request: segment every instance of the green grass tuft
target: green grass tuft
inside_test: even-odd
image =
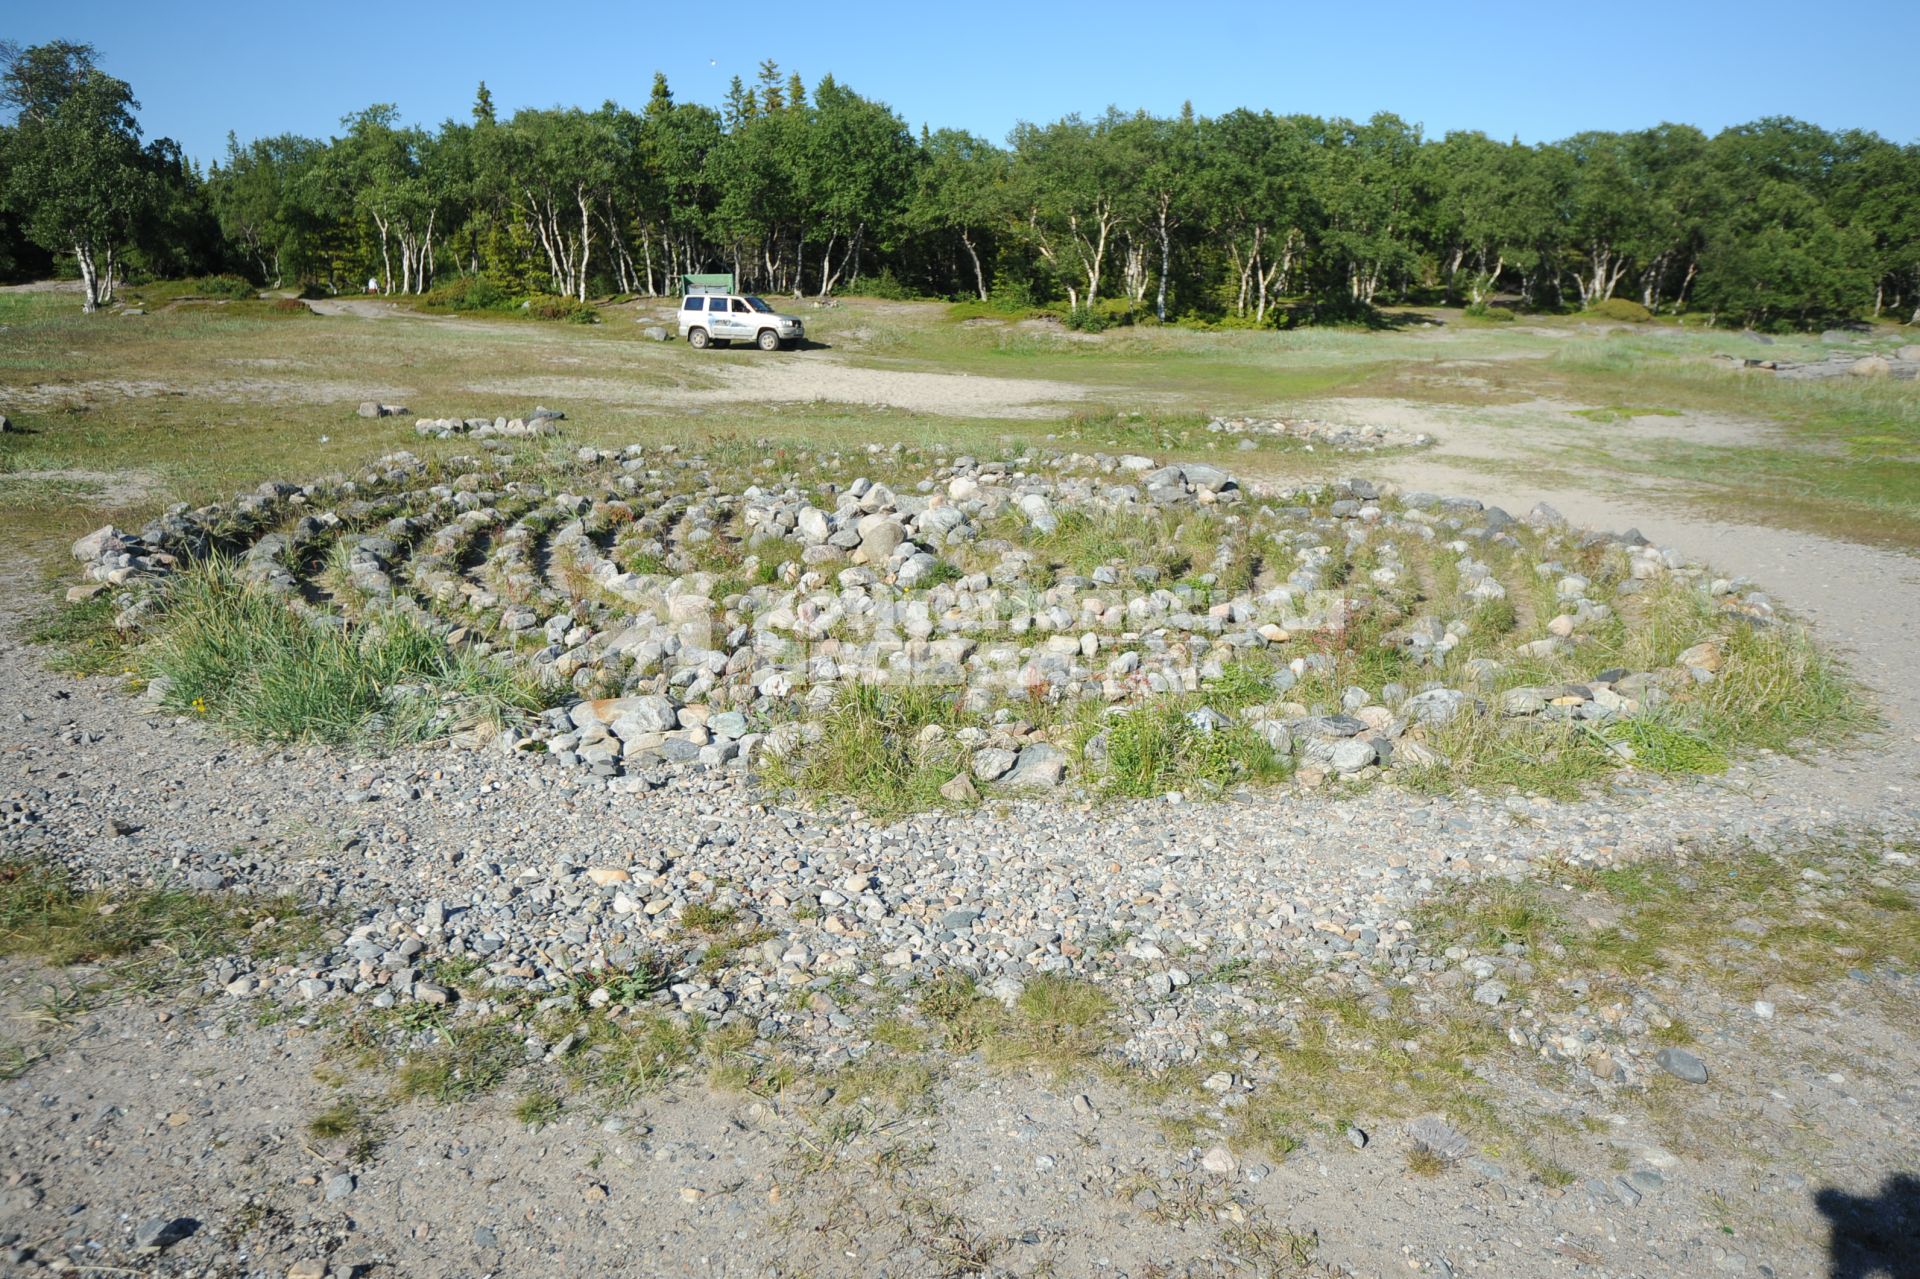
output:
[[[698,902],[687,904],[680,917],[680,926],[686,931],[703,934],[720,934],[730,929],[738,917],[737,909],[729,907],[717,907],[709,903]]]
[[[446,1105],[470,1100],[500,1087],[524,1054],[520,1037],[502,1022],[461,1025],[456,1029],[441,1027],[433,1045],[403,1057],[394,1080],[394,1094],[401,1099],[425,1099]]]
[[[385,1135],[383,1104],[358,1097],[346,1097],[310,1118],[306,1126],[308,1136],[321,1145],[340,1147],[346,1158],[353,1162],[365,1162],[376,1153]]]
[[[1014,1002],[1010,1015],[985,1044],[987,1058],[992,1064],[1033,1067],[1061,1079],[1091,1064],[1114,1033],[1111,1021],[1114,1006],[1111,997],[1092,983],[1054,976],[1040,976],[1029,981]]]
[[[82,602],[59,605],[29,622],[23,631],[30,642],[55,648],[48,665],[56,671],[77,675],[115,674],[127,669],[130,658],[127,637],[113,625],[118,608],[109,593],[102,593]]]
[[[1213,704],[1210,696],[1143,707],[1106,720],[1106,763],[1101,785],[1108,794],[1126,797],[1152,797],[1176,790],[1223,788],[1245,781],[1262,782],[1278,780],[1287,774],[1290,764],[1246,725],[1234,724],[1202,731],[1186,717],[1195,704]]]
[[[960,719],[954,690],[935,688],[889,688],[857,683],[843,690],[823,718],[821,739],[800,748],[791,758],[768,765],[767,779],[818,795],[849,799],[877,817],[938,807],[945,803],[938,789],[964,767],[966,755],[948,740],[922,741],[922,730],[930,726],[953,727]]]
[[[56,967],[154,957],[175,965],[188,965],[242,948],[250,939],[256,952],[281,955],[313,941],[318,925],[310,913],[290,899],[245,897],[229,893],[199,893],[173,888],[152,888],[121,892],[78,890],[63,871],[34,862],[0,862],[0,955],[25,956]]]
[[[1700,735],[1653,717],[1642,717],[1609,724],[1601,733],[1608,741],[1624,743],[1634,751],[1633,760],[1638,767],[1665,774],[1708,774],[1724,772],[1728,761],[1720,749]]]
[[[532,1091],[523,1095],[516,1104],[514,1112],[516,1120],[531,1129],[537,1130],[553,1123],[561,1114],[562,1104],[559,1097],[548,1091]]]
[[[1615,405],[1570,411],[1573,415],[1597,423],[1606,424],[1629,420],[1633,418],[1645,416],[1678,417],[1683,415],[1676,409]]]
[[[281,600],[240,580],[232,564],[215,559],[178,575],[167,586],[163,621],[141,653],[143,670],[170,681],[166,704],[177,711],[201,714],[249,740],[273,743],[314,742],[379,747],[435,740],[476,722],[498,723],[542,708],[552,697],[528,676],[495,661],[455,651],[409,619],[397,616],[355,626],[326,626],[293,613]]]

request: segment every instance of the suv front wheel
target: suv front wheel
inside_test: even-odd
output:
[[[782,344],[776,331],[772,329],[763,329],[758,333],[757,344],[761,350],[770,352],[778,350]]]
[[[710,338],[706,329],[699,327],[693,327],[688,331],[687,340],[690,346],[695,349],[706,349],[710,344]]]

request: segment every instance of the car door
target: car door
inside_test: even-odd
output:
[[[754,335],[754,331],[749,322],[753,316],[750,309],[742,299],[729,297],[726,301],[728,308],[727,319],[728,323],[727,336],[735,340],[750,340]]]

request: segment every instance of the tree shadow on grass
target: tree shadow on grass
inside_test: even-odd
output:
[[[1828,1279],[1920,1279],[1920,1176],[1903,1172],[1886,1179],[1877,1195],[1855,1195],[1831,1186],[1816,1193],[1814,1202],[1830,1223]]]

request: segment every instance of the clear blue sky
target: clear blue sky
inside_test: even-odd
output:
[[[654,70],[666,71],[677,98],[717,105],[732,74],[750,79],[766,56],[814,84],[823,73],[893,106],[910,125],[958,126],[1001,141],[1014,123],[1118,106],[1171,114],[1187,99],[1209,116],[1238,106],[1359,118],[1389,109],[1437,134],[1463,128],[1539,142],[1590,128],[1629,129],[1669,120],[1716,129],[1765,115],[1793,115],[1831,128],[1866,127],[1901,142],[1920,141],[1920,96],[1912,65],[1920,39],[1920,0],[1865,0],[1830,8],[1771,0],[1645,0],[1417,3],[1186,3],[1163,0],[1018,4],[896,0],[892,3],[685,4],[685,0],[474,0],[461,4],[199,0],[0,0],[0,36],[29,44],[60,37],[96,44],[109,70],[133,83],[148,136],[171,135],[202,162],[221,156],[229,129],[245,138],[288,131],[328,137],[342,115],[375,102],[395,102],[409,123],[467,117],[477,81],[486,80],[503,115],[521,106],[644,104]]]

